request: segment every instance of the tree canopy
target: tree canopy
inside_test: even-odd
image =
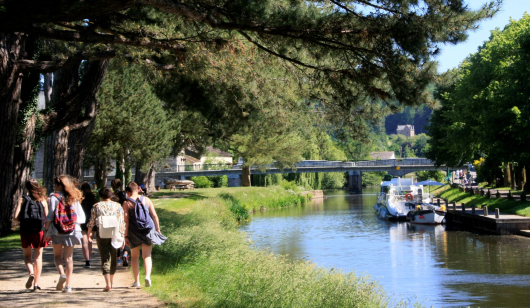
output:
[[[475,53],[469,56],[458,68],[446,73],[441,82],[439,93],[442,108],[434,113],[428,130],[432,138],[428,157],[435,160],[440,164],[459,165],[484,157],[499,162],[516,162],[526,166],[530,161],[530,138],[525,132],[529,125],[528,120],[530,116],[530,74],[527,69],[530,64],[530,16],[526,13],[520,21],[512,20],[502,31],[498,29],[492,32],[490,39]]]

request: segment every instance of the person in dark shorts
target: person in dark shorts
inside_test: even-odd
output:
[[[86,218],[86,222],[90,221],[92,206],[97,203],[97,198],[93,193],[89,183],[86,182],[81,185],[81,190],[83,194],[84,198],[81,203],[81,207],[82,207]],[[92,251],[92,241],[88,241],[88,232],[87,223],[81,224],[82,236],[82,244],[83,254],[85,258],[85,268],[91,268],[90,258]]]
[[[39,283],[38,285],[42,270],[42,258],[43,248],[47,247],[47,241],[45,240],[44,227],[46,217],[48,213],[48,205],[46,199],[46,188],[40,186],[36,180],[32,179],[25,182],[25,186],[28,196],[20,199],[15,210],[15,221],[20,221],[20,231],[24,260],[26,266],[29,273],[29,277],[25,286],[28,290],[33,285],[34,290],[40,290]],[[42,216],[42,220],[28,219],[28,211],[36,208]],[[28,209],[32,201],[36,202],[36,207]]]
[[[153,244],[161,245],[167,238],[160,234],[160,229],[158,217],[153,204],[149,198],[138,194],[138,186],[134,181],[127,185],[126,190],[128,199],[124,202],[123,207],[125,218],[126,229],[125,234],[125,244],[130,247],[131,253],[131,259],[130,261],[132,268],[135,281],[131,287],[139,287],[139,266],[140,246],[142,250],[142,257],[144,261],[145,277],[145,286],[150,288],[151,284],[150,276],[152,267],[151,253]],[[140,217],[137,217],[135,210],[140,206],[147,210],[148,214],[146,218],[150,227],[138,229]]]

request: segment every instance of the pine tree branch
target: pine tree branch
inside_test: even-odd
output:
[[[49,61],[37,61],[26,59],[21,60],[17,61],[17,66],[20,71],[33,71],[41,73],[50,73],[67,66],[75,63],[79,60],[87,60],[91,61],[109,59],[113,58],[117,55],[115,50],[107,50],[109,51],[95,52],[82,52],[71,56],[65,59]]]
[[[179,52],[186,52],[186,47],[180,44],[174,44],[167,42],[160,41],[145,37],[140,37],[136,34],[117,34],[119,35],[98,33],[93,31],[72,31],[60,30],[49,27],[34,24],[30,32],[41,37],[65,41],[90,43],[113,44],[122,45],[157,48]]]

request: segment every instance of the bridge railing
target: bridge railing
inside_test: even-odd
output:
[[[435,164],[430,160],[425,158],[405,158],[401,159],[395,159],[381,160],[363,161],[355,162],[355,166],[360,166],[358,167],[365,166],[422,166],[431,165]]]

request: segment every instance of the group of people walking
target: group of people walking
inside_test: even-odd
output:
[[[53,247],[54,261],[60,277],[57,281],[56,290],[67,292],[72,292],[71,280],[73,272],[73,254],[75,245],[82,245],[86,268],[91,268],[90,258],[94,238],[100,254],[102,271],[106,284],[104,291],[112,290],[113,279],[117,266],[118,250],[129,247],[131,254],[131,265],[134,277],[133,287],[140,287],[139,271],[140,246],[145,270],[145,286],[150,287],[152,283],[150,277],[152,266],[151,253],[153,244],[162,244],[167,238],[161,234],[159,222],[154,206],[150,199],[138,193],[140,187],[134,182],[130,182],[123,192],[121,182],[115,179],[112,183],[113,191],[105,186],[98,191],[100,202],[94,195],[88,183],[82,185],[81,190],[76,187],[74,179],[66,175],[61,175],[53,181],[54,194],[47,195],[46,189],[33,179],[25,183],[27,195],[20,199],[15,210],[15,220],[20,222],[20,233],[24,259],[29,275],[25,287],[40,291],[39,280],[41,276],[43,250],[50,242]]]

